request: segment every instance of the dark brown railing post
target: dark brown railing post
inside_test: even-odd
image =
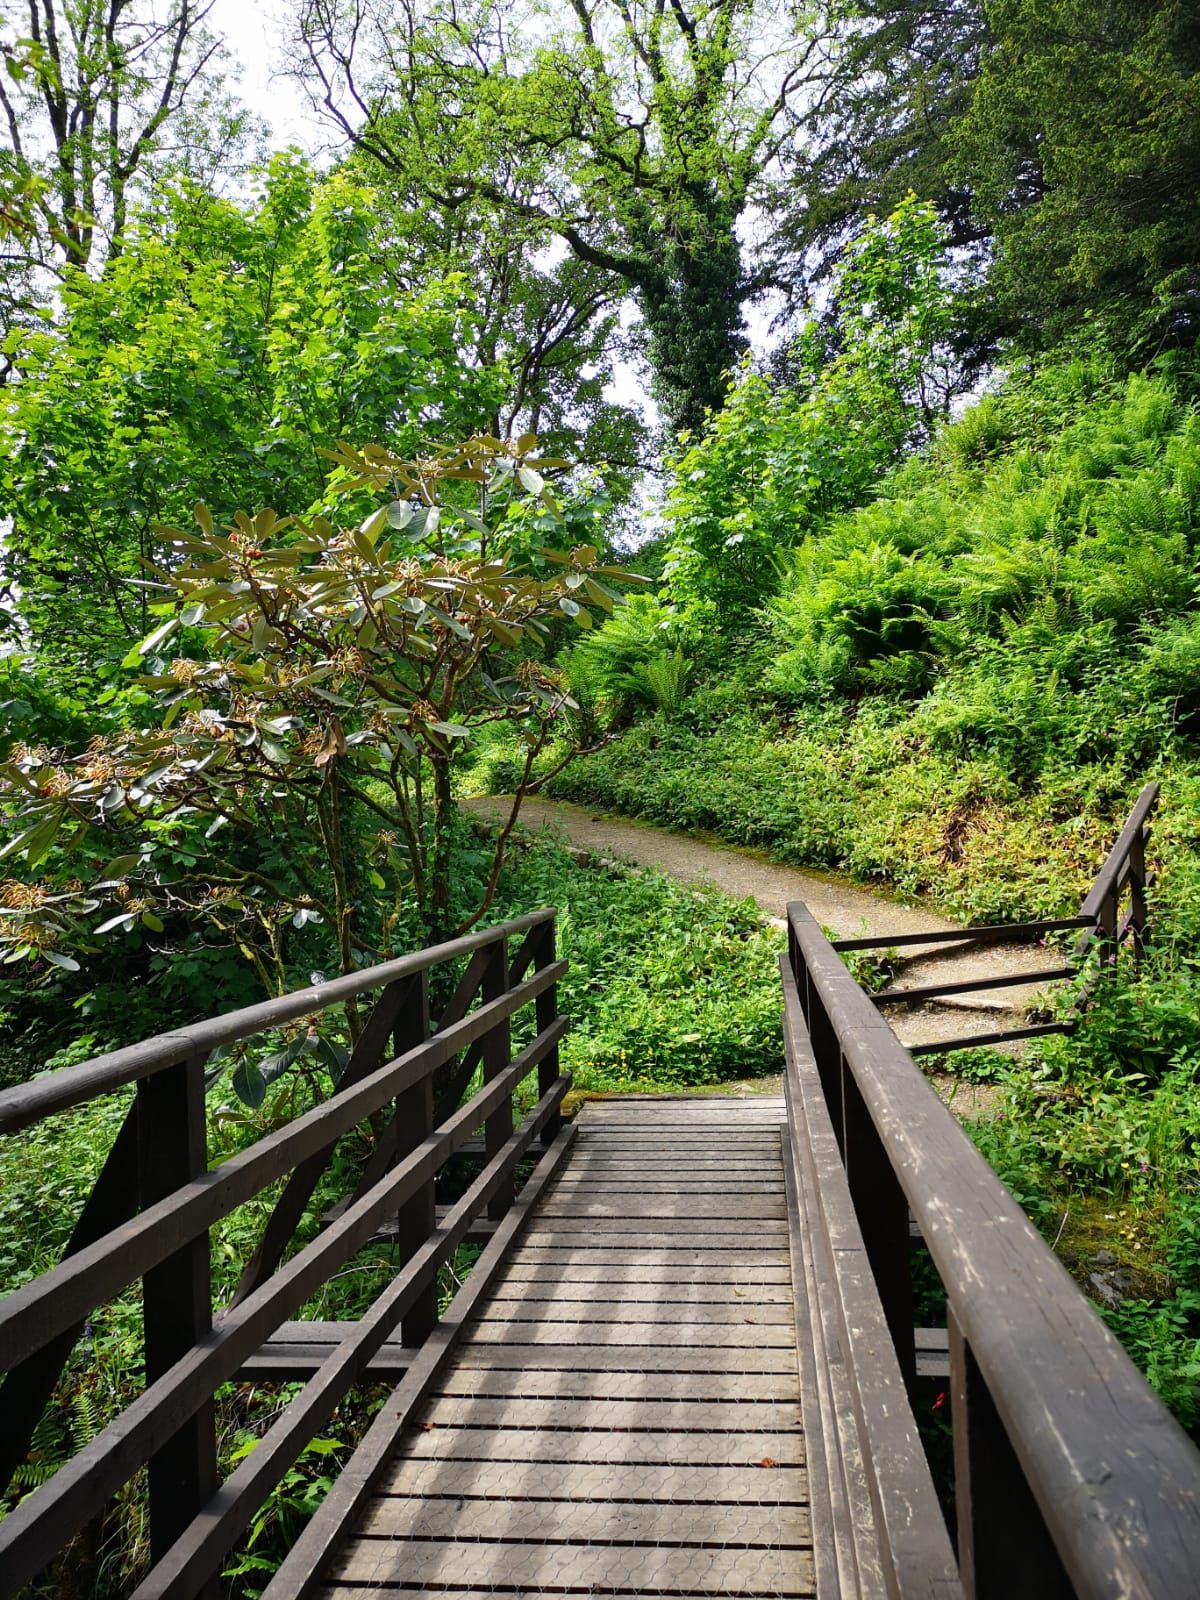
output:
[[[965,1600],[1074,1600],[1076,1592],[1069,1581],[980,1370],[952,1310],[948,1307],[950,1378],[959,1569]]]
[[[819,995],[814,987],[810,989],[808,1023],[814,1057],[834,1132],[843,1163],[847,1160],[847,1140],[843,1094],[845,1068],[839,1041]]]
[[[207,1171],[204,1071],[205,1057],[199,1054],[138,1081],[138,1200],[143,1211]],[[190,1238],[170,1256],[146,1272],[143,1281],[143,1313],[146,1385],[150,1386],[212,1330],[212,1315],[209,1235],[206,1230]],[[209,1398],[148,1462],[151,1559],[160,1560],[218,1488],[214,1404]]]
[[[506,1015],[484,1036],[482,1053],[483,1081],[485,1085],[504,1071],[511,1061],[511,1019]],[[502,937],[495,942],[481,988],[481,998],[484,1004],[499,998],[508,990],[507,939]],[[485,1157],[490,1162],[513,1134],[513,1105],[511,1091],[502,1104],[485,1122]],[[499,1186],[489,1205],[489,1217],[494,1220],[502,1219],[515,1199],[515,1181],[511,1172]]]
[[[6,1374],[0,1387],[0,1494],[7,1488],[15,1471],[26,1460],[34,1432],[83,1329],[81,1324],[65,1332]],[[137,1114],[136,1103],[129,1110],[79,1218],[64,1253],[64,1260],[137,1214],[138,1207]]]
[[[847,1179],[869,1261],[902,1376],[910,1398],[916,1397],[917,1376],[911,1265],[911,1245],[908,1202],[850,1069],[842,1064],[842,1100],[844,1119],[844,1157]]]
[[[557,984],[552,984],[535,999],[536,1030],[540,1034],[551,1025],[558,1014]],[[560,1074],[559,1049],[556,1043],[538,1065],[538,1098],[542,1099],[550,1090]],[[550,919],[538,932],[538,947],[534,970],[540,970],[556,961],[556,936],[554,919]],[[547,1119],[541,1135],[542,1144],[549,1145],[557,1135],[563,1121],[557,1111]]]
[[[1096,919],[1096,936],[1099,940],[1102,960],[1115,960],[1117,956],[1117,931],[1120,924],[1120,890],[1116,887],[1102,899]]]
[[[427,1074],[397,1097],[394,1104],[395,1160],[402,1160],[431,1134],[434,1124],[433,1074]],[[436,1227],[435,1178],[430,1176],[399,1209],[397,1217],[397,1267],[402,1267],[425,1243]],[[428,971],[422,971],[407,982],[393,1028],[393,1045],[397,1058],[424,1043],[431,1033]],[[437,1282],[435,1274],[402,1320],[402,1341],[409,1346],[419,1345],[427,1338],[437,1321]]]
[[[1131,846],[1129,862],[1130,908],[1130,929],[1135,964],[1140,964],[1144,953],[1145,931],[1148,917],[1146,896],[1147,886],[1146,854],[1149,830],[1144,823],[1139,829]]]

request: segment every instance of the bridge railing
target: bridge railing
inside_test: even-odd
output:
[[[917,1387],[911,1258],[914,1234],[924,1240],[945,1291],[957,1533],[957,1577],[967,1598],[1149,1597],[1191,1600],[1200,1584],[1200,1456],[922,1074],[802,904],[789,906],[789,951],[783,960],[789,1115],[797,1168],[815,1172],[807,1212],[820,1303],[834,1306],[846,1332],[850,1386],[863,1461],[883,1538],[891,1595],[952,1593],[953,1575],[931,1519],[931,1484],[925,1461],[916,1457],[912,1403]],[[1110,907],[1123,879],[1120,865],[1107,876],[1094,908]],[[1107,909],[1104,931],[1120,931]]]
[[[419,1346],[437,1321],[437,1271],[473,1228],[496,1226],[513,1201],[516,1166],[534,1142],[551,1142],[570,1080],[559,1072],[558,1045],[569,1023],[558,1011],[557,984],[567,965],[556,958],[554,911],[545,910],[368,969],[178,1030],[0,1093],[0,1137],[132,1085],[132,1103],[59,1263],[0,1301],[0,1441],[4,1483],[20,1463],[90,1313],[141,1280],[145,1391],[0,1523],[0,1594],[12,1595],[46,1566],[143,1466],[148,1466],[151,1571],[137,1590],[137,1600],[203,1594],[265,1499],[398,1328],[405,1346]],[[367,996],[376,996],[333,1095],[210,1170],[206,1138],[205,1065],[214,1050]],[[399,1270],[229,1478],[218,1479],[213,1396],[327,1280],[356,1256],[386,1221],[394,1224]],[[231,1302],[214,1317],[210,1275],[210,1229],[280,1179],[283,1186]],[[317,1236],[288,1254],[307,1208],[342,1136],[368,1124],[375,1143],[350,1195],[327,1215]],[[433,1188],[438,1171],[482,1129],[482,1171],[439,1221]],[[438,966],[462,971],[435,1023],[430,1014],[430,974]],[[537,1104],[514,1129],[514,1092],[529,1074],[537,1074]],[[511,1019],[532,1005],[535,1037],[514,1056]],[[462,1094],[481,1070],[481,1087],[460,1107]]]
[[[1124,945],[1130,945],[1135,963],[1141,960],[1147,925],[1147,850],[1151,834],[1150,823],[1159,798],[1160,784],[1151,781],[1142,788],[1126,823],[1076,915],[1017,924],[986,925],[941,931],[843,938],[833,942],[839,954],[917,946],[924,955],[930,946],[946,946],[948,953],[999,943],[1029,944],[1066,931],[1079,930],[1073,949],[1060,966],[1024,971],[978,975],[965,980],[949,977],[924,985],[894,985],[871,995],[874,1005],[888,1008],[1016,986],[1047,983],[1077,976],[1087,956],[1098,955],[1103,966],[1115,966]],[[956,1050],[1070,1032],[1094,985],[1095,976],[1076,995],[1072,1012],[1059,1018],[912,1046],[910,1054],[943,1054]]]

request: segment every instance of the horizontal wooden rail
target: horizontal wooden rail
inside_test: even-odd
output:
[[[1028,984],[1044,983],[1073,976],[1075,971],[1074,966],[1066,965],[1061,967],[1003,975],[992,975],[987,978],[937,983],[921,986],[890,988],[870,995],[876,1005],[912,1003],[942,996],[985,992],[989,990]]]
[[[1021,1595],[1026,1600],[1074,1595],[1092,1600],[1194,1600],[1200,1568],[1200,1453],[1167,1411],[931,1086],[800,903],[789,907],[788,1029],[809,1042],[900,1370],[915,1375],[909,1268],[911,1211],[946,1291],[949,1322],[960,1572],[966,1596]]]
[[[12,1368],[50,1338],[73,1325],[198,1234],[226,1216],[304,1159],[384,1106],[402,1090],[412,1085],[557,981],[567,968],[559,961],[394,1062],[390,1062],[347,1091],[332,1098],[140,1213],[138,1217],[9,1295],[0,1306],[0,1369]]]
[[[962,1049],[982,1048],[994,1045],[1073,1033],[1075,1026],[1073,1020],[1059,1020],[960,1036],[907,1046],[910,1055],[916,1057],[934,1054],[941,1055]]]
[[[52,1114],[86,1102],[193,1057],[324,1011],[335,1005],[458,958],[554,919],[554,909],[545,908],[500,925],[279,997],[186,1026],[0,1092],[0,1135],[15,1132]]]
[[[149,1464],[152,1569],[146,1593],[208,1594],[213,1575],[267,1493],[402,1322],[402,1341],[419,1367],[421,1343],[437,1324],[436,1272],[460,1242],[479,1226],[497,1230],[513,1198],[515,1167],[534,1139],[553,1140],[568,1080],[558,1070],[558,1048],[569,1022],[557,1010],[557,984],[568,968],[555,957],[554,912],[543,911],[394,962],[114,1054],[79,1070],[83,1084],[59,1084],[35,1097],[10,1090],[3,1129],[10,1132],[136,1079],[137,1095],[63,1261],[0,1302],[0,1364],[9,1374],[0,1393],[0,1435],[8,1434],[8,1460],[18,1461],[85,1317],[141,1278],[147,1371],[145,1390],[0,1524],[0,1595],[12,1595],[46,1566],[144,1465]],[[334,1095],[212,1170],[207,1169],[203,1080],[204,1046],[277,1025],[374,988],[382,990]],[[328,1279],[356,1256],[388,1219],[395,1222],[398,1273],[332,1352],[223,1491],[216,1476],[213,1396]],[[291,1173],[232,1303],[213,1324],[208,1278],[209,1230],[247,1200]],[[370,1122],[378,1144],[354,1191],[315,1238],[284,1259],[304,1209],[341,1136]],[[482,1130],[485,1168],[447,1212],[435,1205],[435,1180],[445,1161],[477,1143]],[[482,1084],[460,1108],[456,1100],[435,1118],[434,1074],[459,1078],[463,1053],[483,1063]],[[436,1027],[429,1015],[428,971],[433,964],[466,961]],[[513,1097],[519,1083],[535,1072],[538,1086],[535,1112],[514,1132]],[[536,1018],[536,1037],[514,1057],[509,1041],[512,1018],[528,1006]],[[526,935],[510,967],[508,939]]]
[[[1074,930],[1094,925],[1094,916],[1080,915],[1022,923],[986,925],[917,933],[883,934],[833,940],[833,947],[838,953],[941,943],[1026,941],[1053,932]]]
[[[1143,787],[1127,821],[1110,852],[1081,908],[1081,915],[1095,921],[1105,901],[1119,885],[1123,875],[1128,873],[1131,856],[1158,801],[1161,786],[1156,782],[1150,782]]]

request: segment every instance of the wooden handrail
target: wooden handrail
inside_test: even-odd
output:
[[[347,1213],[294,1256],[278,1273],[219,1322],[210,1337],[192,1348],[38,1490],[0,1523],[0,1569],[3,1585],[23,1586],[112,1496],[266,1340],[273,1331],[367,1242],[381,1220],[431,1177],[482,1120],[500,1104],[562,1033],[560,1028],[536,1041],[497,1080],[481,1089],[442,1131],[423,1143]]]
[[[1157,782],[1149,782],[1141,790],[1125,826],[1111,850],[1081,908],[1081,915],[1095,921],[1107,897],[1113,893],[1146,824],[1158,801],[1161,785]]]
[[[960,1563],[967,1596],[976,1594],[976,1573],[990,1573],[979,1593],[1061,1594],[1052,1570],[1058,1560],[1077,1596],[1193,1600],[1200,1571],[1200,1455],[1099,1318],[833,950],[804,904],[789,905],[790,1024],[810,1041],[866,1238],[867,1251],[902,1367],[912,1371],[907,1209],[911,1210],[945,1288],[950,1319]],[[1043,1533],[1049,1538],[1045,1585],[1031,1589],[997,1575],[1021,1571]],[[995,1481],[1012,1487],[1009,1504],[983,1504],[988,1492],[971,1483],[982,1449],[994,1464]],[[901,1208],[890,1221],[863,1212],[894,1180]],[[1025,1518],[1020,1493],[1027,1492],[1031,1514]]]
[[[566,962],[557,962],[402,1057],[383,1066],[349,1090],[331,1097],[277,1132],[267,1136],[140,1213],[138,1217],[11,1293],[0,1305],[0,1371],[12,1368],[51,1338],[70,1327],[179,1248],[180,1244],[195,1238],[330,1141],[349,1130],[505,1018],[558,980],[566,970]]]
[[[0,1524],[0,1596],[23,1587],[148,1461],[152,1570],[147,1592],[191,1596],[204,1587],[260,1501],[402,1320],[405,1344],[417,1346],[437,1327],[436,1270],[486,1209],[498,1223],[512,1204],[516,1164],[535,1137],[554,1142],[569,1078],[560,1074],[557,1049],[569,1023],[557,1010],[557,985],[568,965],[555,957],[554,910],[544,910],[365,971],[148,1041],[0,1095],[0,1132],[9,1132],[135,1081],[137,1093],[62,1261],[0,1302],[0,1434],[5,1462],[18,1463],[87,1315],[140,1278],[143,1283],[146,1389]],[[212,1396],[314,1292],[361,1249],[387,1217],[397,1217],[398,1272],[347,1341],[334,1352],[266,1446],[222,1488],[217,1477]],[[209,1048],[319,1011],[370,989],[382,990],[334,1095],[212,1170],[207,1166],[203,1066]],[[210,1228],[237,1207],[291,1172],[235,1299],[214,1324],[208,1274]],[[315,1238],[284,1260],[306,1202],[341,1136],[370,1118],[378,1131],[378,1149],[340,1213]],[[439,1226],[433,1181],[446,1161],[468,1144],[481,1124],[486,1129],[484,1169]],[[434,1076],[463,1053],[483,1062],[483,1083],[465,1104],[435,1116]],[[471,956],[433,1032],[426,976],[431,966]],[[531,1072],[537,1075],[538,1105],[518,1130],[513,1127],[513,1092]],[[536,1037],[514,1057],[510,1019],[526,1006],[536,1015]],[[187,1572],[172,1571],[167,1557],[185,1551]],[[510,967],[507,940],[526,935]]]
[[[334,1005],[417,974],[553,920],[555,914],[552,908],[544,908],[508,922],[260,1003],[187,1025],[0,1092],[0,1134],[15,1132],[42,1119],[196,1056],[325,1010]]]
[[[328,1355],[317,1372],[269,1428],[250,1457],[235,1470],[193,1528],[139,1586],[132,1600],[182,1600],[216,1571],[261,1502],[357,1380],[437,1268],[464,1237],[472,1223],[558,1109],[571,1080],[559,1076],[503,1147],[490,1161],[417,1254],[379,1296],[355,1326],[352,1334]]]

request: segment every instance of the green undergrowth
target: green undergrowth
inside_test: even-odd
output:
[[[782,937],[764,925],[753,902],[738,902],[708,886],[686,885],[658,871],[633,867],[616,872],[579,863],[558,849],[537,843],[515,853],[497,916],[540,903],[557,905],[559,947],[571,968],[560,988],[561,1003],[573,1021],[561,1055],[580,1089],[603,1091],[670,1091],[782,1071],[778,959]]]
[[[642,722],[601,751],[567,768],[548,784],[548,794],[688,832],[712,832],[730,843],[760,849],[786,864],[844,871],[857,880],[931,898],[950,913],[975,922],[1057,914],[1076,909],[1137,787],[1135,775],[1106,768],[1064,772],[1023,793],[997,766],[939,756],[915,733],[903,708],[879,703],[853,713],[825,710],[781,725],[775,715],[737,715],[712,728]]]

